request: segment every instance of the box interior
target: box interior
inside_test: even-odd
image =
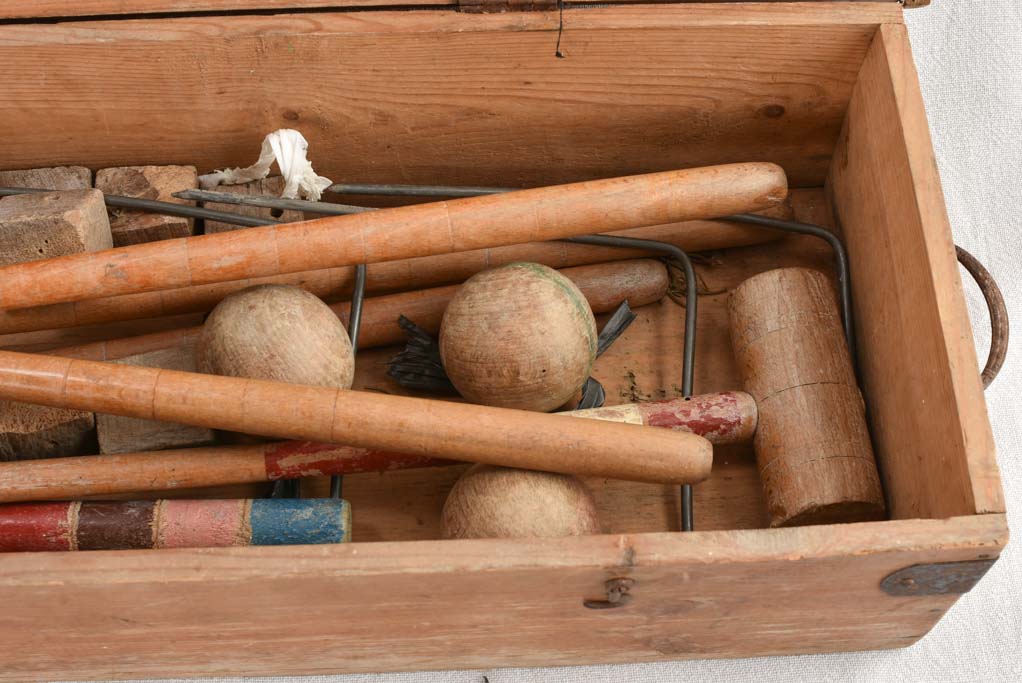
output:
[[[407,11],[364,8],[377,0],[330,3],[351,10],[273,14],[283,0],[146,0],[145,7],[259,6],[259,12],[37,22],[29,17],[65,11],[66,2],[8,2],[0,13],[0,62],[7,67],[0,113],[0,169],[60,165],[196,164],[200,171],[253,162],[264,134],[279,127],[298,127],[310,141],[316,170],[338,181],[528,186],[732,161],[771,160],[788,171],[797,219],[835,226],[846,240],[851,260],[860,370],[891,521],[769,530],[751,450],[718,449],[713,477],[696,488],[696,533],[657,533],[678,529],[678,495],[674,488],[592,480],[606,534],[568,539],[437,541],[439,506],[461,467],[347,477],[344,495],[354,503],[355,544],[5,555],[0,563],[0,628],[9,638],[0,655],[0,680],[71,680],[180,676],[333,674],[343,672],[563,665],[864,650],[908,646],[926,634],[958,598],[957,592],[894,598],[879,587],[886,576],[916,565],[992,562],[1008,539],[1004,507],[974,349],[907,35],[898,2],[805,2],[568,6],[557,60],[558,12],[467,15],[435,8]],[[737,387],[721,291],[768,267],[796,264],[828,269],[831,257],[820,242],[798,237],[762,247],[705,254],[697,266],[710,293],[700,297],[696,391]],[[669,300],[639,309],[639,319],[595,370],[613,402],[672,393],[680,377],[681,310]],[[626,609],[587,609],[584,601],[607,598],[606,581],[624,577],[635,582]],[[364,389],[385,389],[381,350],[362,354],[356,382]],[[116,0],[86,0],[82,12],[125,6]],[[254,495],[253,488],[234,487],[205,495]]]
[[[842,229],[850,251],[861,370],[872,431],[892,519],[939,518],[1003,511],[974,352],[932,159],[917,88],[904,86],[915,75],[898,8],[892,3],[766,3],[759,7],[681,5],[572,8],[561,40],[565,59],[554,58],[557,22],[549,13],[469,15],[437,10],[177,17],[151,21],[119,20],[0,25],[0,58],[12,74],[0,103],[0,169],[76,164],[97,168],[143,164],[195,164],[201,172],[254,162],[263,134],[281,127],[297,127],[307,137],[317,171],[337,181],[526,187],[727,162],[773,160],[788,172],[796,218]],[[706,254],[697,265],[709,293],[700,297],[696,393],[740,388],[727,331],[726,291],[754,273],[783,265],[806,265],[832,271],[827,247],[811,237],[792,237],[769,245]],[[355,541],[429,540],[439,538],[439,513],[446,493],[464,466],[348,476],[343,491],[353,505]],[[682,308],[668,299],[638,310],[639,319],[593,372],[607,389],[608,404],[675,395],[680,384]],[[712,478],[695,489],[697,530],[764,529],[767,517],[751,447],[718,448]],[[607,533],[646,533],[679,529],[679,496],[675,487],[591,479]],[[396,393],[382,366],[393,348],[361,353],[355,387]],[[306,485],[305,493],[325,490],[321,482]],[[936,199],[918,196],[925,185]]]

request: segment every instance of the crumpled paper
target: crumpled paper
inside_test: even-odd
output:
[[[230,168],[199,176],[199,184],[202,189],[211,190],[222,184],[242,184],[267,177],[274,162],[276,162],[285,180],[285,186],[280,197],[289,199],[300,198],[316,201],[320,199],[323,191],[333,183],[330,179],[316,174],[307,156],[309,144],[299,131],[291,129],[281,129],[267,135],[263,141],[259,158],[256,163],[246,168]]]

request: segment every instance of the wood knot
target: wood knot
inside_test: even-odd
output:
[[[773,104],[762,107],[759,112],[766,118],[780,118],[786,113],[786,109],[782,105],[776,104]]]
[[[583,600],[584,607],[591,609],[611,609],[626,606],[631,600],[630,590],[636,582],[633,579],[625,577],[619,577],[605,581],[606,599],[587,599]]]

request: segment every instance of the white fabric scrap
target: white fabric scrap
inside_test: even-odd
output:
[[[233,185],[246,183],[267,177],[274,162],[276,162],[285,181],[285,186],[280,197],[289,199],[300,198],[319,201],[323,191],[333,183],[330,179],[316,174],[307,156],[309,144],[299,131],[291,129],[281,129],[267,135],[263,141],[259,157],[256,163],[246,168],[232,168],[220,170],[199,177],[200,187],[205,190],[211,190],[222,184]]]

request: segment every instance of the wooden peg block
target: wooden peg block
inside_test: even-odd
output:
[[[214,430],[159,421],[124,417],[97,413],[96,422],[100,453],[112,454],[207,445],[214,443],[216,438]],[[116,361],[122,364],[195,372],[194,347],[190,344],[136,355]]]
[[[89,188],[92,174],[87,168],[73,167],[0,172],[0,184],[20,187],[69,188],[55,193],[10,196],[0,200],[0,263],[7,264],[108,248],[112,246],[110,228],[101,192]],[[74,455],[93,450],[95,419],[91,412],[34,405],[11,401],[0,401],[0,460],[20,460]]]
[[[36,405],[12,401],[0,401],[0,461],[26,460],[77,455],[94,451],[95,438],[93,432],[96,422],[92,412]]]
[[[157,200],[188,205],[194,205],[190,201],[174,198],[173,193],[198,187],[197,172],[194,166],[136,166],[101,169],[96,176],[96,188],[108,194]],[[196,234],[194,219],[157,214],[133,210],[117,209],[111,211],[111,227],[114,247],[188,236]]]
[[[48,189],[57,191],[66,190],[88,189],[92,187],[92,174],[89,168],[77,166],[70,167],[58,167],[5,171],[0,171],[0,186],[42,189]]]
[[[102,192],[93,189],[9,196],[0,200],[0,265],[7,265],[111,248],[112,244],[110,228]]]
[[[216,203],[205,203],[204,207],[212,209],[231,212],[247,216],[272,219],[284,222],[293,222],[302,221],[304,217],[303,212],[290,210],[280,211],[267,208],[244,205],[235,205]],[[283,177],[275,176],[244,184],[219,186],[216,191],[255,196],[268,196],[279,197],[284,188],[285,183]],[[206,220],[205,225],[205,233],[210,234],[237,230],[241,227],[220,222]]]

